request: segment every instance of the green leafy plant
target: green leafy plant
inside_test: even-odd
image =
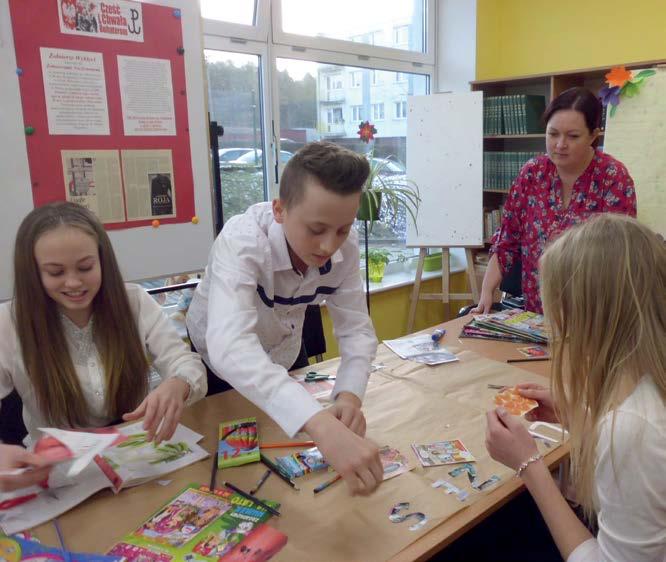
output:
[[[383,249],[370,249],[368,252],[368,261],[371,263],[382,263],[385,265],[389,263],[390,257],[390,251]]]
[[[373,144],[372,148],[366,155],[370,164],[370,173],[363,187],[359,219],[372,221],[378,220],[380,209],[383,204],[385,215],[390,223],[395,221],[401,208],[404,208],[418,232],[416,220],[421,199],[417,184],[402,174],[397,175],[388,168],[394,164],[401,165],[399,161],[392,155],[383,158],[375,157]],[[358,134],[361,140],[368,143],[373,139],[377,129],[369,121],[360,122]]]

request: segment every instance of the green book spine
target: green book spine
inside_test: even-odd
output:
[[[544,128],[541,122],[542,115],[545,110],[545,97],[536,95],[526,95],[524,103],[524,112],[525,130],[527,134],[544,133]]]

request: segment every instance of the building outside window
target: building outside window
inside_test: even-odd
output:
[[[407,116],[407,101],[399,101],[394,103],[394,117],[397,119],[405,119]]]

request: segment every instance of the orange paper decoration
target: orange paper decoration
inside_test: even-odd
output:
[[[626,70],[624,66],[614,67],[605,76],[607,82],[611,87],[614,86],[623,87],[628,81],[632,79],[633,75],[631,71]]]

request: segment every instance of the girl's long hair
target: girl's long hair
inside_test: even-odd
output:
[[[50,424],[67,427],[80,427],[88,424],[89,412],[67,345],[57,305],[45,292],[34,253],[36,241],[45,233],[59,227],[76,228],[95,239],[98,246],[102,278],[100,288],[93,301],[93,337],[104,368],[106,396],[106,415],[114,419],[134,409],[145,396],[148,388],[148,363],[109,237],[93,213],[74,203],[58,202],[34,209],[22,222],[17,233],[14,255],[14,283],[13,316],[26,372],[33,386],[39,408]]]
[[[541,289],[545,315],[552,331],[552,391],[564,425],[569,430],[573,478],[578,498],[588,516],[595,511],[596,498],[594,476],[600,422],[608,413],[613,412],[630,393],[643,375],[651,376],[666,406],[666,245],[655,233],[632,218],[605,213],[569,230],[547,248],[541,259]]]

